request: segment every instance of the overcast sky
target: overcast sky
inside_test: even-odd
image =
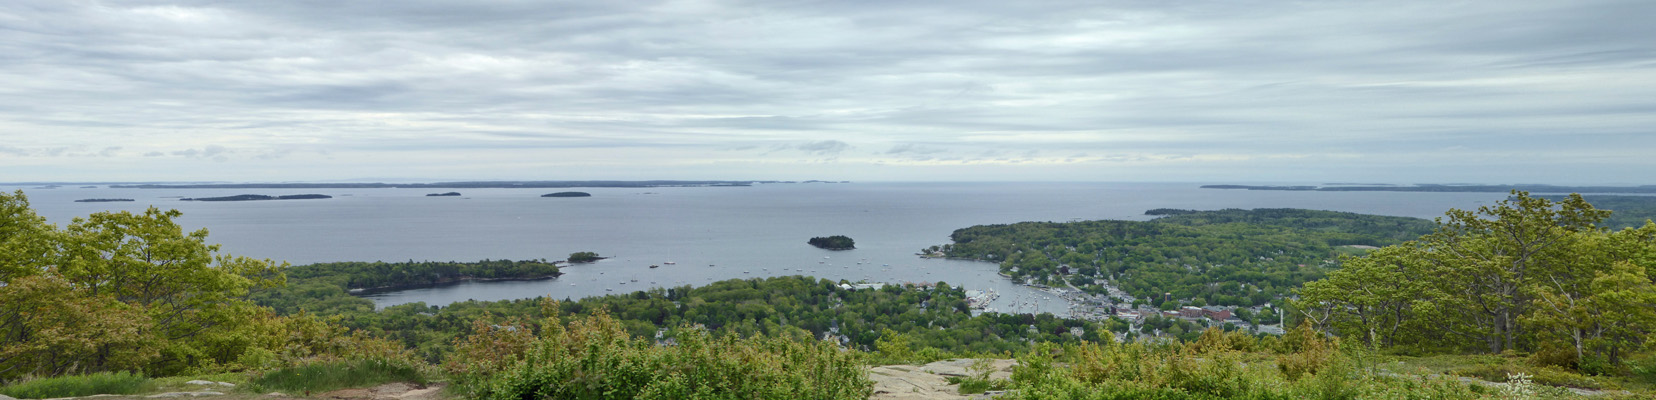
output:
[[[934,180],[1426,182],[1656,183],[1656,0],[1493,1],[718,1],[120,1],[8,0],[0,3],[0,181],[273,181],[370,179],[735,179]]]

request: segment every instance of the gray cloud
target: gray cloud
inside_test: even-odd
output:
[[[1432,180],[1434,168],[1509,175],[1490,161],[1526,157],[1567,177],[1640,180],[1656,163],[1638,154],[1656,146],[1656,86],[1639,83],[1656,80],[1655,3],[1636,0],[1553,2],[1464,1],[1242,2],[899,2],[469,2],[422,0],[390,3],[149,0],[103,3],[19,0],[0,3],[0,82],[1,153],[14,159],[82,155],[135,159],[135,170],[184,180],[202,172],[176,158],[220,160],[224,171],[289,171],[276,163],[313,163],[322,174],[401,172],[409,161],[444,158],[452,169],[534,174],[548,157],[574,166],[635,165],[668,174],[744,172],[756,162],[774,171],[810,171],[823,160],[884,166],[877,178],[902,165],[1020,163],[1034,177],[1059,176],[1027,165],[1111,163],[1144,167],[1106,171],[1147,179],[1211,173],[1251,176],[1252,171],[1290,171],[1307,157],[1329,157],[1318,171],[1397,171],[1400,181]],[[0,163],[0,175],[43,174],[38,164]]]
[[[794,147],[796,149],[814,155],[837,155],[851,148],[849,144],[836,140],[823,140],[801,144]]]
[[[198,150],[194,148],[171,152],[172,155],[190,158],[219,158],[232,151],[222,146],[214,145],[210,145]]]

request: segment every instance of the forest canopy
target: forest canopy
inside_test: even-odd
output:
[[[1306,281],[1318,279],[1334,267],[1340,254],[1361,253],[1363,248],[1401,243],[1432,231],[1432,222],[1421,219],[1299,209],[1271,209],[1202,211],[1159,209],[1150,212],[1164,217],[1149,221],[1026,222],[1013,224],[975,226],[954,231],[951,237],[954,243],[926,249],[953,257],[999,262],[1001,271],[1016,281],[1053,286],[1073,286],[1095,294],[1107,293],[1101,284],[1109,282],[1134,297],[1160,302],[1170,294],[1173,301],[1199,301],[1205,305],[1255,306],[1274,301]]]
[[[835,235],[826,237],[814,237],[808,240],[807,244],[820,248],[832,250],[843,250],[854,249],[855,245],[853,239],[842,235]]]

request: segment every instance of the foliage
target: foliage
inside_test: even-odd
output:
[[[1181,346],[1143,342],[1124,344],[1041,345],[1020,357],[1006,398],[1021,399],[1341,399],[1368,398],[1407,399],[1471,399],[1480,397],[1473,388],[1446,378],[1429,378],[1389,375],[1363,365],[1361,357],[1345,352],[1337,352],[1310,362],[1306,372],[1296,380],[1268,362],[1257,362],[1249,354],[1212,346]]]
[[[1614,230],[1629,228],[1639,228],[1656,218],[1656,196],[1587,195],[1582,198],[1598,209],[1614,211],[1600,226]],[[1543,196],[1555,202],[1564,201],[1569,196]]]
[[[1161,304],[1164,292],[1179,300],[1196,299],[1208,305],[1253,306],[1273,302],[1304,282],[1321,278],[1338,254],[1355,249],[1340,246],[1381,246],[1401,242],[1431,232],[1430,222],[1419,219],[1297,209],[1275,209],[1200,211],[1157,209],[1154,214],[1169,216],[1146,222],[1129,221],[1039,222],[976,226],[955,231],[950,238],[955,243],[937,248],[948,256],[1001,262],[1001,271],[1018,281],[1055,286],[1073,285],[1093,293],[1105,293],[1097,281],[1108,281],[1134,297]]]
[[[601,310],[584,317],[574,317],[563,323],[556,304],[542,307],[553,314],[546,316],[534,341],[521,354],[504,357],[489,352],[480,362],[493,363],[502,360],[516,360],[495,374],[467,375],[462,384],[470,397],[498,399],[544,398],[641,399],[717,399],[724,398],[787,399],[799,398],[836,399],[865,399],[872,393],[858,353],[840,351],[834,345],[804,337],[715,338],[693,327],[681,330],[673,346],[659,346],[648,340],[630,336],[620,322]],[[458,358],[452,362],[467,365],[472,359]],[[467,351],[458,355],[477,355],[486,353]]]
[[[581,252],[574,252],[569,255],[567,261],[571,263],[584,263],[593,262],[602,259],[596,252],[583,251]]]
[[[206,244],[205,229],[187,233],[173,220],[181,215],[177,210],[161,211],[152,207],[140,214],[128,212],[102,212],[75,219],[63,230],[46,224],[29,209],[22,193],[0,196],[0,246],[5,246],[5,263],[0,266],[0,356],[0,381],[27,375],[45,376],[104,371],[141,370],[154,375],[168,375],[190,370],[219,369],[233,364],[258,342],[278,342],[251,337],[244,331],[270,315],[243,298],[251,291],[282,284],[281,267],[272,262],[216,254],[219,246]]]
[[[683,286],[561,302],[559,312],[570,316],[606,309],[634,336],[652,338],[659,332],[670,338],[684,325],[698,325],[716,337],[772,336],[802,330],[814,337],[830,339],[854,349],[874,351],[887,330],[906,335],[916,356],[904,360],[923,361],[941,359],[953,354],[993,354],[1024,349],[1029,341],[1074,342],[1081,340],[1068,331],[1079,326],[1094,335],[1108,331],[1102,324],[1058,318],[1050,314],[988,314],[973,316],[966,305],[964,291],[941,282],[932,287],[890,285],[880,289],[847,290],[828,280],[794,276],[720,281],[701,287]],[[338,287],[325,288],[309,280],[296,280],[295,290],[274,291],[271,297],[260,297],[260,302],[281,310],[309,310],[338,319],[340,325],[401,342],[429,362],[439,362],[454,349],[454,339],[479,332],[473,322],[484,318],[491,325],[509,326],[520,323],[519,318],[535,319],[545,315],[537,300],[469,301],[438,307],[420,303],[397,305],[376,312],[369,302],[350,296]]]
[[[346,289],[382,289],[420,287],[471,279],[531,279],[553,277],[560,275],[558,267],[544,260],[483,260],[475,262],[442,262],[424,261],[418,262],[410,260],[406,262],[342,262],[310,264],[288,268],[285,272],[290,279],[307,280],[318,278],[343,279]]]
[[[1331,273],[1324,279],[1306,284],[1296,305],[1313,324],[1342,336],[1355,337],[1372,346],[1429,352],[1536,352],[1532,357],[1538,364],[1563,366],[1594,374],[1616,373],[1625,355],[1643,346],[1651,333],[1656,332],[1656,288],[1649,275],[1656,266],[1656,223],[1612,232],[1600,227],[1610,212],[1597,209],[1577,195],[1556,202],[1515,191],[1511,199],[1475,211],[1451,210],[1432,235],[1345,261],[1345,268]]]
[[[112,394],[121,395],[138,393],[149,386],[149,381],[142,375],[123,371],[121,372],[101,372],[92,374],[54,377],[24,381],[0,387],[0,394],[22,399],[40,399],[88,396],[102,394]]]
[[[990,376],[994,369],[992,359],[983,358],[974,360],[972,364],[967,368],[971,375],[962,377],[949,377],[945,379],[950,383],[958,385],[958,392],[963,395],[984,393],[990,390],[1005,390],[1011,381],[992,379]]]
[[[261,393],[275,391],[294,393],[322,392],[344,388],[372,386],[392,382],[406,382],[425,383],[427,380],[418,368],[410,364],[384,359],[359,359],[355,360],[338,360],[312,363],[278,369],[263,373],[246,383],[249,390]]]
[[[854,240],[846,236],[840,235],[834,235],[826,237],[814,237],[808,240],[807,244],[820,248],[834,250],[846,250],[855,248]]]

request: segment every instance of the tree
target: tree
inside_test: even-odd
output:
[[[594,252],[583,251],[569,254],[567,261],[571,263],[584,263],[596,261],[602,259],[598,254]]]
[[[1425,280],[1419,279],[1426,272],[1420,248],[1409,244],[1381,248],[1359,258],[1344,258],[1341,269],[1330,273],[1324,279],[1307,283],[1299,292],[1301,297],[1297,304],[1298,308],[1317,324],[1316,329],[1349,335],[1355,333],[1360,334],[1366,344],[1373,346],[1389,346],[1394,344],[1403,326],[1413,321],[1415,302],[1427,297],[1428,287]]]
[[[143,213],[102,212],[74,220],[62,231],[45,224],[28,209],[26,198],[21,194],[0,197],[0,245],[18,253],[6,252],[0,282],[0,362],[0,380],[27,374],[47,376],[68,373],[140,368],[153,374],[170,374],[194,367],[234,363],[246,346],[226,348],[223,344],[236,341],[241,329],[270,314],[245,299],[251,290],[282,285],[281,266],[272,262],[217,254],[218,246],[206,244],[206,230],[185,233],[173,220],[181,213],[150,208]]]
[[[1656,288],[1649,273],[1656,268],[1656,223],[1612,233],[1598,227],[1610,212],[1597,209],[1576,194],[1555,202],[1514,191],[1512,198],[1474,212],[1451,210],[1435,232],[1415,242],[1380,249],[1360,258],[1346,259],[1341,269],[1303,287],[1300,300],[1289,304],[1303,310],[1299,316],[1340,335],[1363,337],[1368,343],[1380,345],[1447,343],[1449,347],[1486,352],[1519,351],[1567,351],[1570,362],[1585,372],[1602,371],[1597,365],[1618,365],[1624,354],[1644,343],[1656,329]]]
[[[1439,287],[1446,295],[1439,309],[1454,322],[1444,325],[1445,331],[1466,339],[1482,342],[1489,352],[1496,353],[1509,349],[1522,350],[1530,348],[1523,341],[1525,332],[1520,319],[1528,310],[1534,293],[1529,288],[1556,271],[1567,268],[1572,251],[1570,243],[1574,233],[1600,231],[1595,225],[1607,218],[1610,212],[1595,209],[1578,195],[1572,195],[1557,203],[1514,190],[1510,199],[1481,207],[1475,212],[1453,209],[1447,213],[1447,220],[1440,218],[1437,231],[1423,238],[1428,262],[1434,266],[1433,276],[1441,277]]]

